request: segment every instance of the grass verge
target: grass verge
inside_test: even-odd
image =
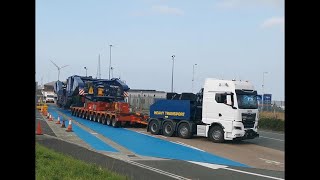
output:
[[[70,156],[54,151],[43,146],[37,143],[36,144],[36,179],[39,180],[49,179],[56,180],[66,179],[67,180],[71,179],[84,180],[98,180],[105,179],[118,180],[122,180],[129,179],[124,176],[109,171],[105,169],[93,164],[89,164],[80,160],[78,160]]]
[[[259,128],[264,129],[275,131],[284,131],[285,123],[284,125],[285,121],[284,120],[272,118],[260,118],[259,121]]]

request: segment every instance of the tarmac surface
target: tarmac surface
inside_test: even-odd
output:
[[[284,171],[277,171],[249,166],[245,167],[210,163],[188,160],[181,160],[149,156],[137,153],[131,147],[121,143],[110,136],[105,135],[94,130],[93,126],[98,126],[90,124],[86,125],[76,120],[72,117],[73,132],[65,132],[66,128],[61,128],[61,124],[56,124],[56,116],[53,121],[47,121],[37,110],[36,117],[36,127],[39,120],[44,134],[45,135],[36,135],[36,141],[45,146],[54,150],[68,154],[76,158],[87,162],[94,163],[111,170],[127,176],[131,179],[219,179],[284,179]],[[53,106],[49,107],[54,109],[59,116],[68,121],[70,117],[58,110]],[[187,149],[184,147],[178,147],[194,153],[194,148]],[[137,129],[131,127],[128,131],[135,133]],[[111,130],[106,125],[102,130]],[[118,133],[122,131],[121,128],[115,128]],[[282,137],[270,137],[276,139],[280,139]],[[225,158],[225,156],[216,156],[218,157]],[[91,123],[98,123],[85,120]],[[267,141],[272,139],[265,138]],[[204,149],[198,149],[204,152]],[[209,152],[207,152],[213,155],[217,155]],[[145,146],[149,146],[146,142]],[[68,122],[65,126],[68,127]],[[273,164],[269,162],[268,164]]]

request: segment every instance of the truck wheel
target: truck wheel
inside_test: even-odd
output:
[[[220,143],[224,141],[224,133],[223,129],[219,126],[215,126],[211,128],[210,129],[208,133],[208,136],[210,140],[216,143]]]
[[[164,123],[163,128],[163,133],[161,133],[165,136],[171,137],[173,134],[175,130],[174,129],[174,124],[170,121],[168,121]]]
[[[96,116],[96,121],[99,123],[101,123],[101,116],[99,115]]]
[[[85,111],[84,113],[83,111],[82,118],[85,119],[87,113]]]
[[[104,115],[101,117],[101,122],[104,126],[106,123],[106,119]]]
[[[97,118],[96,114],[93,114],[93,121],[96,122],[97,122]]]
[[[89,116],[89,120],[92,121],[93,121],[93,114],[90,114]]]
[[[151,121],[149,128],[150,126],[150,130],[151,134],[158,135],[160,131],[160,124],[158,120],[155,120]]]
[[[191,138],[192,134],[191,133],[190,126],[186,123],[181,123],[178,128],[178,136],[182,138],[188,139]]]
[[[112,118],[112,126],[116,128],[119,127],[119,122],[117,121],[116,120],[113,116]]]
[[[106,119],[106,124],[109,126],[111,126],[111,121],[110,116],[107,116]]]
[[[90,118],[90,116],[89,111],[86,115],[85,119],[89,120]]]

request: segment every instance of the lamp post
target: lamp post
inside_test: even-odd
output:
[[[171,88],[171,92],[173,92],[173,79],[174,65],[174,61],[175,55],[172,55],[172,77]]]
[[[111,76],[113,79],[113,75],[114,67],[111,67]]]
[[[193,66],[193,70],[192,81],[192,94],[194,90],[194,67],[198,64],[194,64]]]
[[[264,108],[264,75],[268,73],[269,72],[263,72],[263,76],[262,89],[262,111]]]
[[[86,71],[86,78],[87,76],[87,67],[84,67],[84,68]]]
[[[110,80],[110,76],[111,66],[111,49],[112,45],[110,43],[109,47],[110,45],[110,55],[109,68],[109,78]]]

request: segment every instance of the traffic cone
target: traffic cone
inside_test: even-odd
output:
[[[36,131],[36,135],[42,135],[42,131],[40,123],[40,121],[38,121],[38,123]]]
[[[70,118],[68,127],[66,131],[69,132],[73,132],[72,127],[72,122]]]
[[[56,124],[61,124],[60,121],[60,116],[58,116],[58,118]]]
[[[61,128],[66,128],[65,125],[65,121],[63,120],[62,119]]]
[[[53,121],[52,115],[50,114],[48,122],[49,121]]]

